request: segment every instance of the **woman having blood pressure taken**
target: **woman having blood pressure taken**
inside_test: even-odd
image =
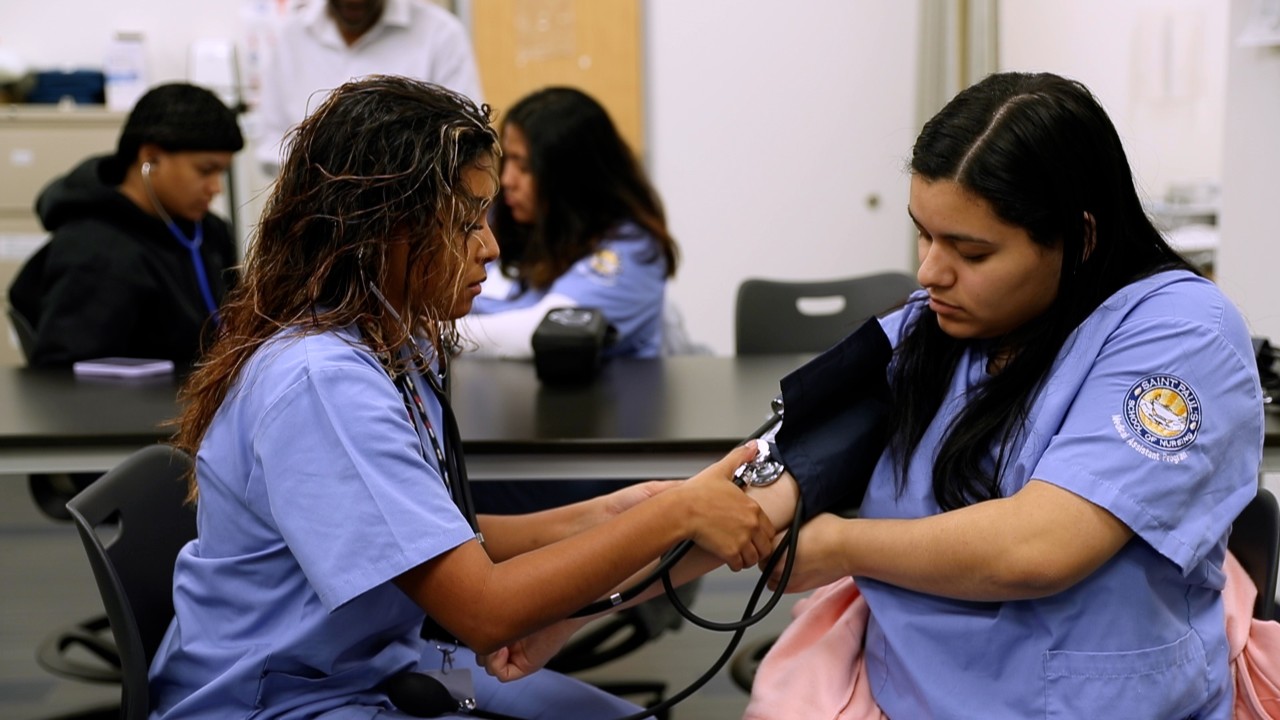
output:
[[[1001,73],[962,91],[924,126],[911,152],[908,213],[917,230],[920,292],[877,323],[887,348],[888,445],[870,475],[856,519],[821,513],[801,530],[788,591],[822,589],[798,604],[796,618],[759,665],[747,718],[771,718],[1231,718],[1235,695],[1224,604],[1231,523],[1256,493],[1263,438],[1263,401],[1248,327],[1230,300],[1171,249],[1145,214],[1119,136],[1098,102],[1082,84],[1051,74]],[[782,441],[783,458],[801,480],[806,479]]]
[[[651,358],[661,356],[673,338],[666,338],[663,319],[667,284],[677,269],[678,247],[667,228],[661,199],[605,108],[590,95],[571,87],[544,87],[520,99],[502,113],[499,134],[502,149],[500,187],[490,218],[501,251],[470,313],[460,324],[475,356],[526,360],[533,357],[533,336],[550,310],[558,308],[590,308],[599,312],[613,333],[600,351],[602,357]],[[490,481],[474,487],[478,510],[496,514],[526,513],[586,499],[625,486],[625,482],[601,480],[547,481]]]

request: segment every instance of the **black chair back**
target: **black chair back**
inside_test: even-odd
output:
[[[179,550],[196,536],[195,511],[185,503],[187,488],[185,480],[192,461],[186,453],[165,445],[153,445],[134,453],[67,503],[87,553],[119,652],[122,674],[122,719],[146,718],[149,710],[148,668],[174,615],[172,596],[174,564]]]
[[[870,317],[900,305],[919,286],[914,277],[902,272],[886,272],[876,274],[825,281],[783,281],[747,278],[738,288],[735,312],[737,355],[784,353],[817,353],[825,350],[858,328]]]
[[[1260,487],[1256,496],[1234,521],[1228,541],[1228,548],[1241,564],[1254,582],[1258,592],[1254,610],[1254,617],[1261,620],[1275,619],[1277,579],[1277,563],[1280,559],[1280,507],[1275,496],[1265,488]]]

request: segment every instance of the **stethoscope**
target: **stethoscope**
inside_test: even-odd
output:
[[[144,189],[152,204],[174,238],[187,249],[197,278],[197,282],[206,308],[216,324],[221,321],[200,250],[203,242],[203,223],[195,222],[194,238],[187,238],[164,208],[156,195],[150,178],[151,162],[144,162],[141,167],[141,173]]]
[[[684,541],[664,554],[653,571],[635,585],[585,606],[570,617],[581,618],[604,612],[637,597],[659,579],[670,602],[685,619],[707,630],[734,633],[726,647],[711,667],[682,690],[649,708],[614,720],[638,720],[655,716],[689,697],[713,678],[734,654],[747,629],[764,619],[779,603],[792,572],[803,510],[799,496],[792,523],[782,544],[767,562],[739,620],[728,622],[709,621],[693,612],[677,595],[669,571],[695,546],[691,540]],[[447,378],[447,363],[441,358],[439,377],[418,348],[410,339],[414,347],[402,346],[399,354],[407,369],[397,373],[389,370],[417,430],[424,459],[429,451],[436,459],[443,480],[454,502],[483,545],[465,468],[460,434],[441,377]],[[402,711],[424,718],[460,712],[494,720],[520,720],[514,717],[475,709],[474,704],[460,705],[437,680],[419,673],[407,672],[392,678],[385,688],[391,701]],[[443,438],[436,434],[421,398],[420,383],[426,383],[441,408]],[[772,417],[750,435],[750,439],[771,438],[780,426],[784,413],[780,398],[774,398]],[[744,485],[749,474],[782,472],[779,463],[746,463],[735,475],[735,484]],[[787,552],[778,588],[757,613],[756,607],[785,548]],[[396,321],[404,321],[372,282],[369,287]]]

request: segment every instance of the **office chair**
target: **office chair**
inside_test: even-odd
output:
[[[36,506],[43,513],[53,519],[67,521],[70,517],[65,508],[65,503],[93,480],[97,475],[79,474],[37,474],[29,476],[29,488]],[[17,339],[24,361],[29,364],[36,344],[36,332],[30,320],[16,308],[7,305],[6,311],[10,324]]]
[[[106,615],[99,615],[57,630],[43,640],[35,653],[37,662],[47,670],[60,676],[92,682],[111,683],[120,681],[119,660]],[[57,521],[68,521],[72,519],[66,507],[68,501],[96,479],[97,474],[77,473],[33,474],[28,476],[29,491],[36,506],[45,516]],[[24,359],[29,362],[36,340],[36,333],[29,319],[13,306],[6,306],[6,313]]]
[[[1280,559],[1280,505],[1274,495],[1265,488],[1260,487],[1255,497],[1234,521],[1228,541],[1228,548],[1241,564],[1255,584],[1258,592],[1254,608],[1254,617],[1261,620],[1275,619],[1277,579],[1277,564]]]
[[[1274,495],[1265,488],[1260,487],[1255,497],[1234,521],[1228,540],[1228,550],[1237,558],[1257,587],[1257,594],[1253,616],[1261,621],[1275,619],[1277,579],[1277,564],[1280,560],[1280,505]],[[761,640],[741,650],[734,658],[730,667],[731,679],[742,689],[749,692],[758,666],[777,638],[773,637]]]
[[[816,353],[825,350],[856,329],[868,318],[901,304],[919,285],[912,276],[901,272],[886,272],[826,281],[783,281],[760,279],[745,279],[738,288],[736,302],[736,353],[740,355],[781,353]]]
[[[546,664],[546,668],[566,674],[573,674],[591,670],[623,657],[658,639],[663,633],[679,629],[685,621],[664,594],[595,621],[572,638],[559,653]],[[666,699],[667,684],[661,680],[634,679],[636,680],[588,681],[601,689],[618,696],[638,699],[643,706],[650,707]],[[686,606],[691,606],[696,595],[700,581],[696,580],[680,587],[675,590]],[[670,715],[667,710],[654,714],[655,720],[667,720]]]
[[[186,453],[166,445],[152,445],[135,452],[66,504],[85,547],[118,650],[122,688],[120,717],[124,720],[144,720],[149,714],[148,669],[174,613],[172,594],[174,564],[179,550],[197,535],[195,510],[185,504],[187,489],[185,478],[193,462]]]
[[[738,355],[781,353],[818,353],[826,350],[862,325],[868,318],[900,305],[919,285],[913,276],[902,272],[885,272],[826,281],[779,281],[748,278],[739,286],[736,303],[736,351]],[[730,678],[743,690],[749,691],[758,665],[775,640],[776,636],[761,639],[743,646],[734,656],[729,666]],[[811,311],[810,306],[833,305],[832,309],[822,312],[823,306]]]
[[[69,678],[94,682],[119,682],[120,676],[116,651],[106,615],[99,615],[56,631],[42,641],[36,652],[37,663],[51,672]],[[66,502],[91,482],[97,476],[81,474],[33,474],[28,477],[29,489],[36,507],[45,515],[57,521],[70,521],[71,517],[66,508]],[[6,314],[24,359],[29,362],[36,340],[35,330],[28,318],[13,306],[6,306]]]

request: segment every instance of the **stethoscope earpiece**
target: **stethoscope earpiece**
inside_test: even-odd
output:
[[[144,191],[156,212],[167,227],[174,238],[189,251],[199,288],[207,310],[216,323],[221,323],[217,303],[214,298],[200,249],[203,242],[203,223],[198,221],[194,223],[195,233],[193,238],[188,238],[178,227],[157,196],[150,178],[152,161],[144,161],[140,169]]]

